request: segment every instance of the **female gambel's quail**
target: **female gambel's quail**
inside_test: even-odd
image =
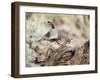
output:
[[[51,27],[51,29],[38,41],[46,40],[47,41],[56,42],[61,45],[66,45],[67,43],[71,43],[70,42],[72,38],[71,39],[71,34],[65,30],[61,29],[59,29],[55,28],[52,22],[48,21],[48,23]]]

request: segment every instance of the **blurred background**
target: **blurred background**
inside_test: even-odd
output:
[[[32,62],[34,59],[35,54],[36,54],[34,50],[31,48],[35,48],[38,44],[39,46],[39,43],[37,41],[46,33],[50,30],[50,26],[48,26],[47,22],[49,21],[53,23],[56,28],[58,28],[63,29],[76,36],[82,41],[85,42],[83,41],[89,40],[89,16],[87,15],[79,15],[69,14],[71,15],[67,14],[57,14],[41,13],[36,13],[26,12],[26,24],[25,22],[26,26],[25,30],[26,36],[25,35],[26,39],[25,37],[26,41],[26,48],[25,46],[26,50],[25,48],[26,52],[25,50],[26,54],[25,52],[26,67],[38,66],[40,65],[37,65]],[[30,45],[31,43],[31,47],[30,49]]]

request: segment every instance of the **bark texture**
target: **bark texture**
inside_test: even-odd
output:
[[[70,47],[66,46],[60,46],[60,47],[56,49],[48,48],[49,49],[45,52],[41,51],[38,47],[36,50],[36,51],[39,55],[37,57],[37,61],[36,59],[35,63],[40,65],[41,66],[50,66],[65,65],[74,65],[85,64],[89,64],[89,41],[86,41],[82,46],[78,47],[74,47],[68,46]]]

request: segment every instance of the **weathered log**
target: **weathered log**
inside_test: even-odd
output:
[[[89,64],[89,41],[86,41],[81,47],[77,47],[76,49],[76,47],[74,48],[65,46],[61,46],[57,49],[54,50],[49,48],[48,50],[40,55],[38,55],[38,58],[42,58],[39,56],[44,56],[45,59],[41,61],[38,61],[38,59],[36,63],[41,65],[42,66],[50,66],[65,65],[74,65],[85,64]],[[37,52],[41,52],[43,51],[39,51]],[[38,50],[40,50],[39,48]]]

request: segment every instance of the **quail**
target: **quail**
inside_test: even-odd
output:
[[[61,29],[59,29],[55,28],[53,23],[49,21],[48,20],[48,24],[52,27],[51,28],[39,41],[44,40],[54,42],[56,42],[61,45],[66,45],[64,44],[70,43],[70,42],[72,38],[70,33],[65,30]]]

